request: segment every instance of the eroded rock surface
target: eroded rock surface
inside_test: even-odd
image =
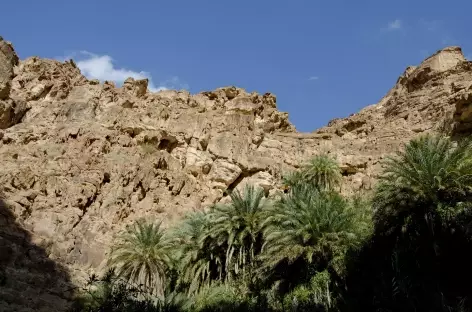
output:
[[[9,209],[21,226],[31,235],[33,241],[41,242],[49,259],[67,268],[73,283],[81,284],[89,272],[101,271],[114,234],[140,217],[162,219],[166,226],[178,220],[187,212],[200,209],[227,198],[227,190],[238,189],[249,183],[262,187],[268,196],[278,193],[281,174],[298,167],[301,163],[319,152],[328,152],[338,157],[345,181],[343,192],[371,189],[381,168],[381,160],[401,147],[401,144],[422,133],[450,129],[465,133],[472,128],[472,62],[466,62],[459,47],[447,48],[430,57],[417,67],[408,67],[396,84],[378,104],[369,106],[347,118],[332,120],[327,126],[310,133],[298,133],[288,120],[288,114],[277,111],[275,95],[268,93],[262,95],[234,87],[226,87],[194,95],[184,91],[162,91],[154,94],[147,90],[147,80],[127,79],[121,88],[109,82],[102,83],[84,78],[72,60],[62,63],[51,60],[32,58],[19,62],[10,45],[0,39],[0,116],[0,157],[2,164],[0,180]],[[60,296],[44,288],[45,293],[62,301]]]

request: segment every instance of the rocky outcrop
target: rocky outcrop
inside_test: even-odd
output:
[[[13,70],[14,66],[18,64],[18,58],[12,47],[11,43],[7,42],[0,36],[0,100],[6,99],[9,95],[11,87],[11,81],[13,77]]]
[[[326,152],[336,155],[341,165],[345,182],[343,192],[349,193],[371,189],[381,168],[381,160],[413,137],[428,131],[467,131],[472,124],[471,101],[472,64],[463,58],[460,48],[452,47],[438,52],[417,67],[409,67],[380,102],[346,118],[329,121],[327,126],[310,133],[298,133],[288,120],[288,114],[277,111],[275,95],[268,93],[262,95],[234,87],[226,87],[193,95],[185,91],[161,91],[153,94],[147,90],[148,80],[127,79],[121,88],[109,82],[102,83],[84,78],[72,60],[64,63],[33,57],[15,64],[16,56],[0,59],[0,80],[11,86],[7,96],[0,100],[0,156],[3,165],[0,180],[9,209],[19,225],[45,247],[46,258],[68,268],[73,283],[78,284],[84,281],[88,273],[101,270],[114,234],[139,217],[162,219],[166,226],[176,221],[189,211],[203,209],[216,202],[228,200],[228,190],[240,189],[248,183],[263,187],[267,196],[275,195],[280,189],[280,176],[318,153]],[[13,74],[3,75],[10,64],[14,65]],[[0,52],[11,51],[2,47],[11,45],[0,42]],[[58,295],[44,290],[50,297]]]
[[[10,98],[10,93],[12,85],[12,80],[14,76],[14,68],[18,63],[18,57],[13,49],[12,45],[8,42],[4,41],[2,37],[0,37],[0,129],[4,129],[13,125],[20,121],[27,109],[26,102],[20,99]]]

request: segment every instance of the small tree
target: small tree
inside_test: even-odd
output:
[[[350,246],[359,244],[366,232],[365,225],[359,226],[357,212],[350,203],[337,193],[333,191],[323,191],[310,183],[299,185],[272,207],[266,210],[263,224],[265,241],[260,259],[262,264],[260,274],[274,276],[275,279],[285,279],[294,285],[302,283],[309,276],[330,267],[334,269],[340,267],[338,263]]]
[[[166,279],[166,272],[171,262],[169,242],[164,239],[164,234],[160,227],[162,223],[149,223],[143,220],[139,220],[129,227],[118,236],[116,244],[112,248],[108,264],[115,267],[119,277],[125,278],[127,280],[134,283],[141,284],[152,292],[162,296]]]
[[[332,190],[341,184],[342,178],[341,171],[338,164],[335,159],[331,157],[326,154],[320,154],[310,159],[308,163],[303,167],[303,172],[305,180],[311,182],[317,187],[322,190]]]

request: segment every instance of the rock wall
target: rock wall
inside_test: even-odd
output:
[[[16,220],[4,200],[0,197],[0,311],[4,312],[33,311],[63,311],[68,305],[69,299],[76,286],[71,283],[69,273],[65,267],[48,257],[50,247],[34,240],[31,233],[23,228]]]
[[[73,61],[63,63],[34,57],[19,62],[11,46],[2,39],[0,43],[0,100],[0,157],[2,164],[0,183],[5,194],[5,206],[35,245],[42,246],[46,258],[66,268],[69,276],[63,282],[79,284],[84,281],[88,273],[101,270],[114,234],[139,217],[162,219],[167,226],[179,219],[187,212],[202,209],[214,203],[227,200],[227,190],[238,189],[249,183],[263,187],[268,197],[278,192],[281,174],[296,168],[310,157],[323,151],[336,155],[342,167],[346,193],[371,188],[381,168],[381,160],[401,147],[403,143],[423,132],[452,129],[466,133],[472,123],[472,62],[466,62],[459,47],[450,47],[438,52],[417,67],[409,67],[380,102],[346,118],[331,120],[327,126],[310,133],[298,133],[288,120],[288,114],[277,111],[275,95],[268,93],[262,95],[234,87],[227,87],[192,95],[185,91],[161,91],[153,94],[147,90],[147,80],[129,79],[119,88],[110,82],[101,83],[83,77]],[[46,287],[42,287],[46,295],[62,300],[58,294]],[[0,299],[6,307],[14,305],[8,297],[2,297],[0,288]],[[10,258],[4,265],[13,269],[14,263]],[[3,289],[13,289],[13,285],[8,284]]]

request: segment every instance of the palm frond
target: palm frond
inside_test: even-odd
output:
[[[425,217],[429,219],[435,218],[439,206],[447,206],[454,207],[459,202],[469,200],[472,188],[472,144],[470,140],[461,141],[457,146],[448,138],[436,135],[425,135],[409,142],[402,151],[397,153],[396,157],[391,157],[386,160],[384,170],[377,187],[373,201],[377,223],[386,229],[395,225],[404,226],[406,221]]]
[[[108,266],[116,266],[118,276],[135,283],[140,284],[154,292],[158,293],[162,293],[164,288],[166,271],[171,262],[170,251],[170,244],[163,238],[164,234],[160,227],[162,223],[149,223],[143,220],[139,220],[132,225],[127,227],[126,230],[119,235],[115,244],[112,248],[108,262]]]
[[[312,158],[303,168],[305,180],[309,181],[315,185],[319,188],[323,190],[331,190],[340,185],[342,178],[341,171],[339,166],[335,159],[331,157],[326,154],[320,154]]]
[[[237,190],[230,193],[231,202],[227,204],[218,204],[212,207],[208,216],[211,229],[211,238],[215,241],[217,245],[225,249],[225,261],[224,265],[227,280],[233,276],[241,273],[245,273],[249,265],[253,264],[254,257],[259,252],[261,241],[260,214],[268,204],[264,197],[264,190],[258,189],[248,184],[244,189],[242,193]]]
[[[321,258],[329,258],[334,254],[345,251],[348,246],[357,242],[360,236],[360,231],[357,224],[356,211],[350,207],[349,203],[337,193],[332,191],[323,191],[311,184],[304,184],[293,188],[289,194],[265,212],[265,218],[262,224],[265,241],[261,258],[264,267],[269,270],[274,268],[283,261],[291,263],[302,257],[309,263]]]

